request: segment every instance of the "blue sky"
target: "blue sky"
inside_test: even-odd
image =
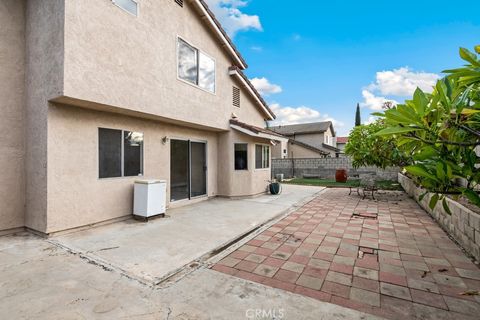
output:
[[[480,1],[464,1],[460,2],[420,0],[414,1],[305,1],[301,2],[270,0],[207,0],[212,9],[230,34],[249,64],[249,68],[246,72],[278,115],[278,123],[293,123],[318,121],[328,119],[334,120],[339,135],[346,135],[353,125],[356,103],[362,103],[362,121],[369,122],[369,115],[386,100],[401,102],[410,96],[417,85],[427,91],[445,69],[458,66],[462,63],[458,56],[458,48],[462,46],[470,48],[480,43]]]

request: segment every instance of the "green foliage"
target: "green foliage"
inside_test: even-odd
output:
[[[360,106],[357,102],[356,116],[355,121],[355,126],[360,126],[361,124],[361,115]]]
[[[348,142],[345,148],[345,153],[352,158],[352,164],[355,168],[363,166],[376,166],[381,168],[385,168],[391,166],[404,166],[408,164],[409,160],[405,153],[398,148],[394,137],[374,135],[380,131],[386,129],[385,121],[381,120],[378,120],[372,124],[356,126],[350,133]]]
[[[416,90],[412,99],[385,111],[382,115],[387,126],[375,135],[384,138],[389,137],[395,139],[397,147],[413,157],[414,163],[404,168],[419,184],[429,191],[435,193],[430,202],[430,207],[434,208],[440,200],[444,208],[449,212],[445,196],[449,194],[466,196],[472,203],[480,206],[480,198],[475,189],[480,182],[480,159],[478,155],[480,146],[480,60],[477,55],[461,47],[459,56],[468,63],[463,68],[443,71],[449,75],[438,81],[431,94],[424,93],[420,88]],[[461,186],[458,182],[458,178],[466,180],[466,186]],[[474,49],[479,53],[480,47]]]

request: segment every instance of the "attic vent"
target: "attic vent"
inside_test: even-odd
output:
[[[240,107],[240,89],[236,87],[233,87],[233,106],[238,107]]]
[[[183,7],[183,0],[175,0],[175,1],[179,6]]]

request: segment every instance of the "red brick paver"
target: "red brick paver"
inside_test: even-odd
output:
[[[214,270],[251,281],[391,319],[475,319],[480,313],[480,296],[464,294],[480,290],[480,269],[469,260],[427,213],[403,193],[389,192],[378,194],[378,200],[361,199],[355,195],[349,196],[345,189],[329,189],[318,197],[267,229],[213,266]]]

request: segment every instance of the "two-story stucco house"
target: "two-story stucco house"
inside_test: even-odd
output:
[[[272,120],[275,116],[242,72],[248,66],[203,0],[5,0],[0,3],[0,102],[3,112],[0,122],[4,140],[0,148],[0,230],[15,230],[25,227],[46,234],[98,223],[123,219],[132,214],[133,184],[138,178],[167,180],[167,203],[170,207],[183,205],[215,196],[236,197],[252,196],[265,192],[270,175],[270,147],[277,136],[264,129],[266,120]]]
[[[286,137],[289,140],[283,140],[273,148],[272,153],[274,158],[308,158],[331,157],[336,157],[340,151],[336,146],[336,135],[332,121],[326,121],[324,122],[306,123],[300,124],[276,126],[268,128],[271,130]]]

